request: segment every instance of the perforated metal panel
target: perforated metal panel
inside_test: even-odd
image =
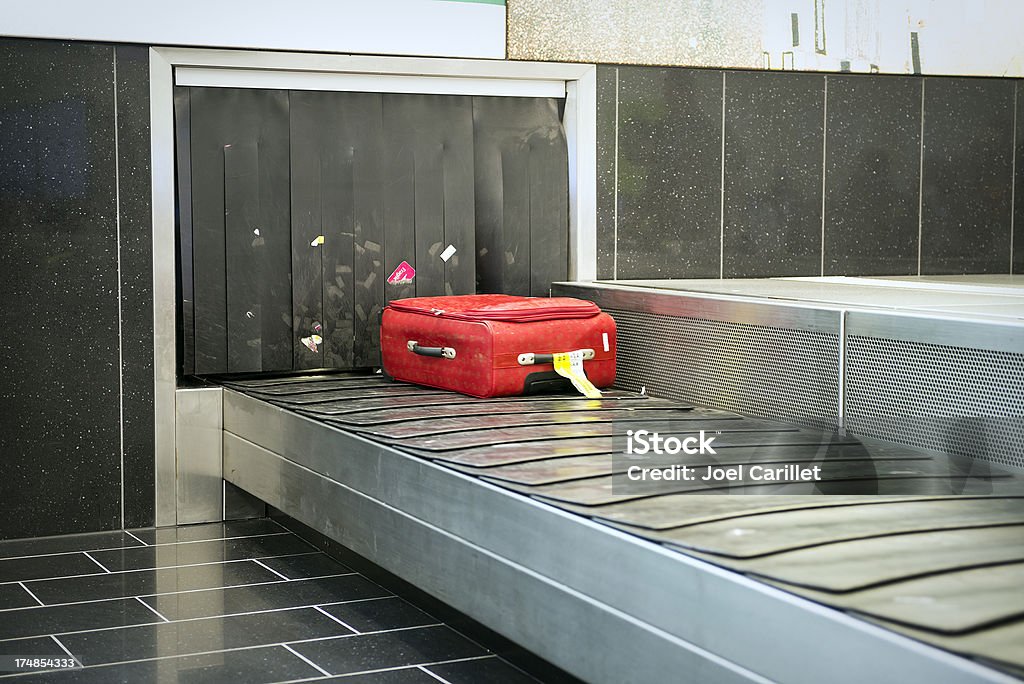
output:
[[[846,425],[851,432],[913,446],[931,448],[1003,464],[1024,468],[1024,354],[875,337],[848,335],[847,341],[845,388]]]
[[[746,415],[777,419],[820,428],[833,429],[837,426],[839,407],[839,333],[831,333],[612,309],[606,309],[615,318],[618,328],[617,386],[634,391],[645,386],[649,394],[674,398],[700,405],[733,410]]]

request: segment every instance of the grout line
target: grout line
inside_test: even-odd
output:
[[[919,162],[919,219],[917,267],[917,275],[921,277],[922,271],[922,250],[923,228],[923,169],[924,147],[924,139],[925,125],[924,121],[925,111],[925,79],[921,78],[921,85],[920,125],[919,142],[920,153]]]
[[[86,666],[91,670],[102,668],[136,663],[161,661],[188,657],[271,648],[278,646],[288,648],[289,644],[302,643],[325,640],[321,638],[313,640],[283,643],[276,644],[272,643],[230,648],[212,651],[176,654],[172,655],[112,662]],[[343,675],[329,675],[320,676],[289,680],[283,684],[296,684],[300,682],[311,682],[322,681],[326,678],[352,677],[363,675],[404,670],[416,669],[420,665],[403,665],[393,667],[347,673]],[[439,665],[459,663],[494,658],[498,657],[492,653],[487,653],[482,655],[438,661],[424,664],[428,667]],[[0,678],[17,677],[28,674],[36,673],[17,673],[13,674],[0,674]],[[327,638],[349,638],[356,635],[345,635],[338,637]],[[70,656],[80,663],[81,661],[68,652]],[[57,640],[55,636],[50,635],[52,639]]]
[[[264,519],[272,523],[280,528],[284,531],[288,533],[294,534],[294,532],[288,528],[278,521],[272,518],[266,518]]]
[[[245,588],[281,584],[282,582],[275,580],[273,581],[223,586],[149,594],[141,594],[142,597],[162,597],[216,590],[218,591],[236,588]],[[56,606],[62,606],[79,605],[134,598],[130,596],[113,596],[104,598],[49,604],[43,605]],[[358,573],[352,572],[306,578],[302,581],[318,579],[327,579],[345,576],[357,575]],[[0,615],[13,611],[25,610],[35,608],[31,606],[19,608],[0,609]],[[93,577],[103,576],[103,572],[84,576]],[[151,572],[153,569],[146,569],[145,572]],[[120,573],[109,573],[115,575]]]
[[[52,640],[70,657],[76,662],[81,664],[81,662],[55,635],[49,635]]]
[[[279,572],[268,566],[258,559],[254,558],[251,561],[262,567],[286,581],[293,581],[293,579],[285,576]]]
[[[824,74],[823,119],[822,170],[821,195],[821,271],[820,275],[824,278],[825,264],[826,217],[826,183],[825,179],[827,156],[827,108],[828,86],[828,75]]]
[[[243,559],[212,561],[166,566],[125,569],[112,572],[111,574],[120,574],[134,572],[149,572],[157,570],[198,567],[210,565],[218,565],[230,563],[243,563],[254,559]],[[63,575],[29,579],[24,581],[36,582],[49,581],[96,576],[105,573],[81,573],[83,574]],[[314,551],[300,554],[283,554],[275,556],[260,556],[260,558],[282,558],[296,556],[312,555],[319,552]],[[15,581],[0,582],[0,585],[17,583]],[[341,573],[345,574],[358,574],[356,573]]]
[[[318,607],[317,605],[300,605],[254,611],[247,611],[243,612],[175,619],[171,622],[178,623],[193,622],[207,620],[281,612],[293,610],[314,609]],[[101,632],[163,623],[139,623],[137,624],[125,624],[93,629],[61,632],[62,635]],[[389,598],[393,598],[393,595],[320,604],[322,606],[342,605]],[[380,630],[373,632],[364,632],[359,634],[375,634],[393,631],[399,631],[413,628],[399,628],[392,630]],[[18,637],[11,637],[16,639],[43,636],[36,634],[30,634]],[[417,627],[424,627],[443,626],[443,623],[433,623]],[[128,597],[119,597],[111,600],[128,600]],[[76,604],[54,604],[50,607]],[[161,596],[174,595],[173,594],[152,595]]]
[[[614,116],[615,120],[614,127],[614,161],[613,165],[614,173],[613,208],[613,279],[617,279],[618,247],[618,217],[619,195],[619,68],[615,66],[615,101]]]
[[[15,559],[38,558],[75,555],[81,553],[89,553],[109,551],[122,551],[138,549],[146,547],[163,547],[177,545],[196,544],[210,542],[220,542],[292,534],[287,532],[272,532],[234,537],[225,537],[208,539],[190,540],[149,544],[139,540],[144,546],[122,546],[84,549],[51,553],[33,554],[0,558],[0,562]],[[302,554],[280,554],[283,555],[305,555],[309,551]]]
[[[351,638],[358,636],[368,636],[440,626],[445,626],[439,623],[435,625],[426,625],[386,630],[381,630],[359,634],[347,634],[296,640],[287,642],[275,643],[266,643],[204,651],[168,655],[149,658],[138,658],[127,660],[91,665],[89,669],[143,662],[162,661],[178,658],[246,651],[277,646],[287,647],[293,644],[303,644]],[[125,625],[97,630],[87,630],[76,632],[67,632],[62,634],[79,634],[149,626],[168,623],[144,623],[135,625]],[[426,665],[435,665],[497,657],[489,652],[483,655],[430,663]],[[395,667],[371,671],[379,672],[414,668],[415,664]],[[170,623],[176,625],[183,621],[175,620]],[[347,676],[363,673],[346,673]],[[297,681],[310,681],[308,678]],[[0,675],[1,678],[12,675]],[[55,639],[55,635],[48,635]],[[283,610],[292,610],[288,608]]]
[[[1013,108],[1013,123],[1011,153],[1011,198],[1010,215],[1009,272],[1012,276],[1014,267],[1014,239],[1016,203],[1015,193],[1016,181],[1017,134],[1018,100],[1018,95],[1019,81],[1014,81]]]
[[[148,609],[158,617],[164,622],[167,623],[171,622],[171,621],[154,608],[142,600],[142,599],[136,595],[135,600]]]
[[[351,631],[356,634],[361,634],[360,630],[353,627],[332,614],[326,611],[320,606],[315,606],[314,609],[323,614]]]
[[[18,582],[17,584],[23,589],[41,606],[45,605],[32,591],[28,589],[24,582]]]
[[[493,658],[497,658],[496,654],[490,653],[482,655],[455,659],[445,660],[426,664],[423,666],[428,667],[438,665],[466,662]],[[398,666],[389,668],[383,668],[347,674],[346,676],[351,676],[365,674],[370,674],[407,669],[412,669],[419,666]]]
[[[100,563],[92,556],[91,556],[89,552],[82,552],[82,553],[102,569],[103,569],[105,573],[112,574],[110,570]]]
[[[123,530],[125,534],[138,541],[144,546],[149,546],[149,544],[127,530]],[[126,548],[139,548],[137,547],[123,547]]]
[[[428,667],[489,659],[493,658],[498,659],[497,654],[489,653],[484,655],[433,662],[422,665],[406,665],[384,668],[346,673],[343,675],[335,676],[335,679],[361,676],[406,670],[413,670],[422,667]],[[306,678],[308,679],[290,680],[282,684],[297,684],[300,682],[309,682],[322,681],[324,678]]]
[[[726,123],[726,72],[722,71],[722,107],[721,118],[720,183],[720,266],[719,279],[724,278],[724,189],[725,175]]]
[[[281,646],[297,657],[311,666],[320,672],[325,676],[332,676],[331,673],[321,667],[308,658],[296,651],[290,646],[287,644],[281,644]]]
[[[123,321],[121,243],[119,151],[117,73],[116,46],[112,46],[113,80],[113,117],[115,172],[115,216],[117,251],[117,277],[118,315],[119,399],[120,474],[120,518],[121,528],[125,527],[125,494],[124,473],[125,451],[124,418],[124,402]]]
[[[434,673],[422,665],[419,665],[415,668],[425,673],[444,684],[451,684],[449,681]]]
[[[234,537],[222,537],[210,539],[203,539],[176,541],[172,542],[155,543],[149,546],[157,547],[184,544],[196,544],[210,542],[220,542],[259,538],[260,537],[279,536],[291,533],[287,532],[268,532]],[[130,549],[139,547],[125,547]]]

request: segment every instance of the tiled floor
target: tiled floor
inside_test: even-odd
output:
[[[248,682],[344,681],[354,684],[523,683],[536,681],[439,621],[309,545],[269,519],[0,542],[0,682]],[[13,656],[64,658],[72,655],[85,666],[82,670],[12,672]]]

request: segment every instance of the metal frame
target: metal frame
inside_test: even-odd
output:
[[[911,308],[897,310],[834,304],[812,301],[774,300],[767,297],[704,292],[697,290],[665,290],[604,282],[586,283],[563,282],[554,284],[552,290],[554,294],[579,297],[593,301],[603,308],[620,309],[667,315],[709,319],[719,321],[782,327],[841,334],[841,341],[847,334],[913,341],[933,344],[1017,353],[1024,349],[1024,325],[1017,319]]]
[[[596,69],[595,65],[452,59],[391,57],[177,48],[150,48],[150,97],[153,233],[155,440],[156,478],[156,525],[173,525],[176,521],[175,395],[176,377],[174,196],[174,147],[173,88],[176,69],[187,70],[193,80],[204,74],[229,84],[231,76],[286,86],[293,80],[299,86],[326,88],[325,84],[366,83],[367,78],[395,79],[391,83],[414,83],[408,77],[428,80],[441,88],[486,86],[493,94],[520,94],[539,84],[549,89],[552,82],[563,82],[566,99],[564,118],[569,150],[570,220],[570,278],[587,281],[596,277]]]
[[[176,456],[178,477],[176,483],[176,498],[177,520],[179,524],[211,522],[224,519],[224,506],[222,469],[223,391],[219,386],[176,389]]]
[[[1004,674],[858,619],[570,513],[232,391],[224,391],[224,478],[416,585],[546,659],[588,681],[800,682],[931,681],[1012,681]]]
[[[678,316],[728,322],[780,327],[820,332],[837,333],[841,309],[833,306],[789,301],[776,301],[760,298],[698,292],[661,290],[605,283],[576,283],[564,282],[554,284],[551,291],[556,295],[577,297],[593,301],[603,308],[636,311],[669,316]]]

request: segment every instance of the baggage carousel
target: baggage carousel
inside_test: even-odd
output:
[[[1019,470],[962,456],[871,439],[616,389],[596,401],[573,395],[480,399],[390,381],[372,372],[219,380],[223,388],[223,472],[226,479],[584,680],[615,682],[1013,681],[1024,673],[1024,483]],[[694,466],[753,464],[767,467],[796,461],[821,464],[823,477],[811,490],[781,469],[775,482],[706,484],[666,479],[625,486],[615,429],[633,420],[715,432],[716,457],[678,455],[673,462]]]

